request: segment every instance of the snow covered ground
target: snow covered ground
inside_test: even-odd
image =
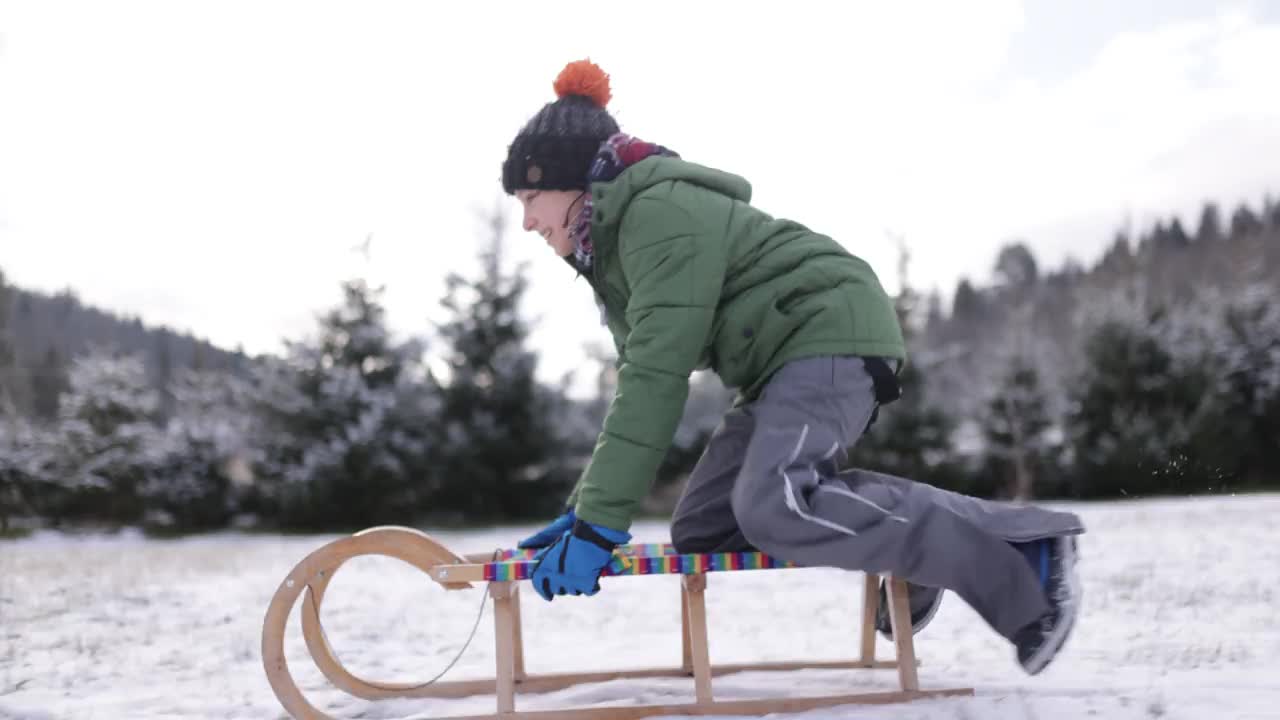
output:
[[[1084,516],[1089,530],[1082,543],[1085,612],[1064,656],[1035,679],[1021,674],[1008,646],[952,595],[918,641],[924,687],[973,686],[977,696],[883,707],[848,707],[775,717],[904,720],[1119,718],[1280,718],[1280,495],[1256,495],[1231,498],[1158,500],[1069,506]],[[330,538],[222,535],[169,541],[146,540],[133,535],[85,538],[45,534],[0,544],[0,718],[284,718],[264,676],[259,655],[262,615],[277,584],[297,561]],[[482,597],[479,590],[447,593],[409,566],[384,558],[359,558],[340,570],[327,593],[323,617],[329,639],[351,670],[376,680],[426,680],[452,660],[471,628]],[[845,657],[856,654],[861,575],[822,570],[724,573],[709,578],[708,605],[713,663]],[[523,609],[530,672],[668,665],[679,662],[678,587],[674,577],[606,579],[601,595],[545,602],[525,592]],[[361,701],[331,688],[308,659],[295,616],[289,642],[291,667],[311,701],[338,717],[421,718],[492,711],[493,699]],[[893,670],[739,674],[715,680],[719,699],[823,694],[895,687]],[[521,709],[691,701],[691,680],[617,681],[517,699]],[[491,675],[493,644],[490,604],[473,642],[447,679]],[[458,553],[511,545],[527,528],[436,535]],[[637,540],[666,540],[661,523],[638,526]]]

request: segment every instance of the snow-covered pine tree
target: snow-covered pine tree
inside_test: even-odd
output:
[[[1221,213],[1216,203],[1209,202],[1203,206],[1195,235],[1195,243],[1217,243],[1223,240],[1223,233]]]
[[[1156,310],[1138,322],[1119,317],[1101,322],[1088,334],[1084,350],[1086,371],[1075,383],[1073,395],[1074,407],[1069,423],[1074,460],[1074,492],[1081,496],[1116,496],[1192,490],[1186,484],[1195,480],[1185,471],[1185,463],[1195,460],[1188,455],[1198,416],[1204,412],[1212,381],[1201,364],[1181,362],[1165,340],[1168,311]]]
[[[734,395],[713,372],[697,371],[692,376],[684,410],[675,431],[670,448],[658,470],[655,485],[659,492],[648,501],[647,509],[664,514],[670,511],[685,480],[701,456],[710,437],[733,402]],[[585,465],[597,439],[616,389],[616,355],[611,345],[607,349],[603,343],[590,343],[583,350],[596,372],[595,395],[585,403],[568,402],[572,420],[572,433],[561,433],[564,441],[571,444],[578,463]]]
[[[452,314],[437,330],[445,346],[448,376],[439,387],[442,401],[441,431],[445,457],[443,486],[435,503],[438,512],[468,519],[540,517],[560,507],[574,481],[565,466],[568,459],[564,439],[556,430],[559,421],[553,414],[558,403],[536,379],[537,355],[525,346],[529,330],[520,309],[528,283],[523,265],[509,271],[504,266],[505,255],[503,238],[506,220],[500,207],[487,216],[488,237],[479,251],[480,272],[472,279],[453,272],[446,278],[447,292],[441,303]]]
[[[1244,204],[1240,204],[1232,214],[1229,231],[1231,239],[1236,240],[1244,239],[1261,231],[1265,227],[1264,223],[1251,208]]]
[[[1020,293],[1023,299],[1006,312],[1006,322],[1001,328],[998,344],[985,350],[981,367],[970,375],[981,394],[981,405],[974,414],[976,424],[981,425],[981,476],[975,479],[975,491],[1025,502],[1053,487],[1059,477],[1057,462],[1066,398],[1055,398],[1052,391],[1060,389],[1064,373],[1062,353],[1052,319],[1046,318],[1036,296],[1052,293],[1054,288],[1025,282],[1018,286],[1007,282],[1001,293]]]
[[[159,398],[149,381],[143,361],[139,357],[96,348],[73,360],[69,373],[69,390],[61,396],[56,431],[61,451],[50,469],[65,494],[51,511],[67,518],[126,523],[135,523],[141,520],[144,509],[142,496],[139,491],[161,464],[165,453],[165,444],[155,422]]]
[[[1033,363],[1024,356],[1019,355],[1010,359],[995,392],[988,402],[984,431],[988,456],[993,460],[991,470],[999,472],[1005,482],[1001,495],[1019,501],[1029,500],[1035,495],[1039,477],[1043,475],[1050,448],[1050,440],[1047,433],[1051,425],[1038,373]]]
[[[38,366],[33,368],[28,368],[28,375],[30,379],[32,399],[32,415],[40,421],[51,421],[56,418],[61,395],[68,389],[68,362],[55,346],[50,345],[46,350]]]
[[[414,340],[395,342],[387,329],[380,290],[360,280],[343,283],[344,302],[320,318],[318,336],[310,341],[288,342],[287,358],[262,362],[255,370],[255,389],[262,425],[254,432],[260,478],[248,503],[250,510],[275,514],[283,526],[311,530],[354,529],[377,524],[412,522],[431,494],[437,475],[431,433],[436,421],[436,401],[424,379],[421,344]]]
[[[11,293],[6,283],[4,273],[0,269],[0,416],[17,414],[20,409],[18,394],[24,384],[19,381],[20,368],[17,362],[14,344],[9,328],[10,300]]]
[[[927,393],[926,372],[932,370],[934,360],[929,353],[918,351],[916,345],[918,295],[910,284],[908,274],[909,256],[905,245],[899,245],[899,293],[895,298],[895,305],[907,344],[910,359],[899,375],[903,395],[898,400],[879,409],[873,426],[851,449],[843,465],[888,473],[957,490],[968,491],[962,484],[952,451],[954,423],[938,404],[932,403]]]
[[[572,429],[575,436],[591,438],[585,443],[585,450],[589,455],[601,430],[617,388],[618,360],[616,352],[611,343],[593,341],[586,344],[583,349],[585,362],[579,366],[593,373],[594,382],[591,396],[581,404],[577,419],[577,426]]]
[[[252,481],[251,469],[254,458],[251,449],[253,426],[250,386],[245,380],[229,373],[185,368],[173,375],[167,389],[171,409],[164,435],[166,444],[162,467],[141,488],[152,523],[182,531],[210,529],[225,526],[235,513],[240,494]]]
[[[732,404],[734,395],[713,372],[700,371],[693,373],[684,410],[675,432],[671,446],[660,468],[656,479],[658,486],[681,483],[693,469],[703,452],[711,436]]]
[[[556,419],[552,427],[558,444],[560,473],[574,477],[589,462],[616,390],[617,374],[617,356],[612,344],[594,340],[585,342],[582,349],[584,360],[576,369],[568,373],[558,388],[547,388],[547,395],[555,408],[550,414]],[[589,395],[583,398],[572,397],[571,389],[576,373],[585,373],[593,380]]]
[[[1244,451],[1244,470],[1250,483],[1280,484],[1280,454],[1274,451],[1280,445],[1280,307],[1275,284],[1257,284],[1248,287],[1235,298],[1227,310],[1224,324],[1228,330],[1229,342],[1223,344],[1214,358],[1219,371],[1215,376],[1223,386],[1222,395],[1231,401],[1226,412],[1242,414],[1250,420],[1248,449]]]
[[[47,493],[52,454],[56,447],[54,440],[48,437],[48,430],[18,415],[0,413],[0,536],[8,534],[12,517],[39,517]]]
[[[1025,291],[1035,285],[1039,277],[1038,265],[1032,252],[1025,242],[1019,241],[1005,244],[998,253],[994,268],[994,273],[1001,288],[1007,291]]]
[[[1275,286],[1258,282],[1233,292],[1203,290],[1192,305],[1177,308],[1166,325],[1164,339],[1178,365],[1193,371],[1198,367],[1210,383],[1205,402],[1193,419],[1191,446],[1199,467],[1192,467],[1205,479],[1203,490],[1218,490],[1231,486],[1255,486],[1274,482],[1280,475],[1280,464],[1273,450],[1280,442],[1280,305],[1275,302]]]

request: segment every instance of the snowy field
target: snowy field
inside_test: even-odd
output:
[[[950,594],[933,624],[918,637],[922,687],[974,686],[977,697],[878,707],[848,707],[773,717],[908,720],[1131,718],[1280,719],[1280,495],[1070,506],[1083,515],[1090,532],[1081,540],[1085,611],[1064,656],[1040,677],[1027,677],[1015,666],[1011,648]],[[158,542],[131,535],[83,538],[46,534],[0,544],[0,718],[285,718],[263,675],[259,652],[262,617],[274,588],[297,561],[331,537],[263,537],[224,535]],[[409,566],[384,558],[361,558],[344,565],[327,592],[323,618],[329,639],[349,668],[366,678],[425,681],[452,659],[472,627],[482,597],[479,590],[447,593]],[[841,658],[856,655],[861,575],[822,570],[726,573],[709,577],[708,604],[712,662]],[[565,598],[550,604],[524,592],[527,667],[532,673],[678,664],[678,587],[673,577],[610,578],[596,598]],[[366,701],[348,697],[328,685],[305,654],[295,612],[288,643],[291,667],[311,701],[337,717],[422,718],[493,711],[493,699]],[[894,670],[740,674],[716,679],[714,689],[719,699],[823,694],[894,688]],[[692,680],[619,681],[517,699],[520,709],[692,701]],[[491,604],[469,649],[446,679],[491,676],[493,644]],[[511,545],[527,528],[437,535],[451,549],[464,553]],[[638,541],[666,540],[662,524],[638,525]],[[886,657],[890,647],[880,639],[879,656]]]

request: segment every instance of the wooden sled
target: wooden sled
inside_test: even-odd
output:
[[[426,534],[406,527],[375,527],[327,544],[308,555],[288,574],[273,596],[265,616],[262,643],[264,669],[272,689],[288,713],[298,720],[334,720],[307,701],[291,676],[284,654],[285,627],[298,596],[306,589],[301,616],[304,639],[315,664],[332,684],[355,697],[371,700],[404,697],[456,698],[484,694],[496,695],[496,713],[477,716],[453,716],[451,720],[511,719],[630,720],[662,715],[760,715],[842,705],[895,703],[933,697],[973,695],[972,688],[923,690],[919,688],[905,582],[890,577],[888,591],[896,660],[876,660],[874,620],[879,598],[877,575],[866,574],[863,597],[860,657],[845,661],[767,663],[711,666],[704,597],[707,573],[794,567],[759,553],[676,555],[669,545],[631,545],[618,548],[605,575],[682,574],[682,663],[674,668],[532,675],[525,672],[518,588],[531,572],[533,551],[513,550],[463,557],[453,554]],[[426,683],[391,683],[366,680],[351,673],[340,663],[325,638],[319,617],[324,593],[336,570],[347,560],[364,554],[394,557],[423,571],[447,589],[464,589],[484,581],[494,604],[497,668],[493,679]],[[812,697],[717,701],[713,699],[712,677],[747,671],[785,671],[812,668],[896,669],[900,690]],[[694,703],[516,712],[516,692],[546,692],[581,684],[620,678],[693,677]]]

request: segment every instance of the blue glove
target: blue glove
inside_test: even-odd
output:
[[[614,548],[629,541],[631,537],[629,533],[587,523],[579,519],[555,543],[539,552],[536,557],[537,562],[530,577],[535,591],[547,601],[553,600],[553,595],[595,595],[599,590],[599,577],[610,561]]]
[[[571,509],[559,516],[546,527],[533,535],[520,541],[516,547],[523,549],[530,548],[543,548],[550,545],[563,534],[571,529],[576,519],[575,511]]]

